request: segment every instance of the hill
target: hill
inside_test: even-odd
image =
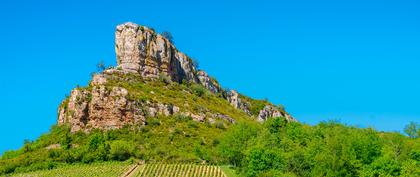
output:
[[[50,131],[34,141],[27,141],[23,147],[17,150],[5,152],[0,161],[0,175],[48,175],[62,172],[72,176],[84,176],[89,169],[103,170],[103,173],[93,170],[87,175],[102,176],[120,175],[139,160],[143,166],[134,170],[136,176],[166,174],[176,175],[189,173],[193,170],[201,174],[221,176],[220,166],[229,175],[227,166],[233,167],[239,176],[420,176],[420,126],[414,123],[409,126],[410,137],[395,132],[379,132],[371,128],[361,128],[344,125],[336,122],[325,122],[312,126],[300,123],[289,114],[280,106],[274,105],[266,100],[256,100],[241,94],[234,90],[225,89],[204,71],[197,68],[196,62],[185,54],[177,50],[168,34],[164,36],[156,33],[153,29],[131,23],[125,23],[117,27],[115,44],[118,66],[107,68],[99,64],[100,72],[94,74],[90,83],[84,87],[76,87],[66,99],[59,105],[57,125],[52,126]],[[174,168],[174,174],[164,170]],[[110,169],[109,165],[116,165],[115,169]]]
[[[94,74],[90,83],[85,87],[76,87],[66,99],[59,105],[57,125],[52,127],[51,131],[33,142],[27,142],[21,150],[5,152],[0,163],[0,172],[5,173],[30,171],[40,169],[48,169],[70,163],[89,163],[97,161],[120,160],[126,160],[131,157],[146,160],[156,160],[194,162],[206,161],[215,163],[223,160],[216,154],[216,148],[219,136],[231,125],[241,122],[261,122],[273,117],[284,117],[288,122],[297,121],[280,107],[276,106],[265,100],[256,100],[238,93],[234,90],[224,90],[217,81],[202,70],[198,70],[196,62],[185,54],[177,50],[168,37],[162,36],[150,28],[131,23],[126,23],[118,26],[115,33],[115,46],[118,66],[112,67],[99,66],[100,72]]]

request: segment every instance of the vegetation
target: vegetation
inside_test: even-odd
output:
[[[35,171],[24,173],[17,173],[12,175],[12,177],[40,177],[38,176],[47,177],[52,177],[61,176],[64,174],[71,174],[71,176],[76,177],[96,176],[100,177],[101,176],[105,177],[106,176],[120,176],[126,172],[130,168],[131,164],[127,162],[105,162],[103,163],[83,164],[69,165],[65,165],[55,169],[49,170],[43,170]]]
[[[264,105],[272,105],[272,103],[271,103],[267,100],[266,99],[262,100],[253,99],[249,97],[242,95],[240,95],[241,100],[242,100],[246,103],[248,108],[249,108],[251,114],[255,116],[257,116],[261,110],[266,106]],[[284,112],[284,108],[283,107],[279,107],[280,109],[278,110],[283,110]]]
[[[218,157],[216,149],[217,142],[216,138],[220,135],[223,129],[216,128],[216,125],[195,122],[189,117],[185,117],[180,116],[152,118],[148,119],[146,126],[139,128],[134,126],[115,130],[105,131],[98,130],[88,133],[79,132],[71,134],[69,128],[64,126],[54,126],[50,133],[43,135],[37,140],[17,151],[9,151],[5,153],[0,161],[0,173],[23,172],[45,169],[52,169],[65,164],[90,163],[108,161],[122,161],[132,158],[141,159],[147,161],[168,161],[201,162],[202,160],[215,163],[222,160]],[[56,148],[49,148],[55,144],[61,144]]]
[[[186,83],[180,84],[176,82],[164,81],[168,80],[167,76],[161,74],[159,81],[145,81],[136,75],[125,74],[123,75],[115,75],[114,79],[110,79],[105,85],[110,89],[115,86],[122,87],[128,90],[129,98],[134,101],[143,102],[149,101],[153,103],[160,103],[168,105],[175,105],[181,108],[179,110],[187,110],[192,113],[197,114],[204,112],[218,113],[226,115],[238,121],[252,121],[248,115],[242,111],[234,108],[220,95],[211,94],[208,90],[201,85],[192,83]],[[88,87],[82,89],[92,89]]]
[[[203,171],[207,174],[218,168],[211,166],[201,166],[192,164],[219,164],[227,175],[250,176],[408,176],[420,176],[420,127],[418,123],[410,123],[404,130],[409,137],[396,132],[379,132],[369,128],[359,128],[332,122],[325,122],[312,126],[294,122],[288,123],[282,118],[273,118],[263,123],[259,123],[242,111],[234,108],[220,94],[214,95],[200,85],[185,82],[181,84],[172,81],[165,75],[160,75],[158,81],[146,81],[135,75],[128,74],[112,76],[105,85],[106,89],[118,86],[128,90],[128,99],[139,102],[148,102],[179,106],[181,110],[187,110],[195,115],[203,112],[224,114],[236,120],[234,125],[223,119],[215,119],[214,121],[196,122],[191,117],[179,114],[166,117],[162,116],[154,117],[147,116],[145,125],[133,125],[115,130],[93,130],[88,133],[81,131],[71,134],[68,126],[53,126],[50,131],[34,141],[27,140],[21,149],[5,152],[0,159],[0,175],[10,174],[17,175],[25,173],[37,176],[54,176],[58,173],[82,174],[86,176],[101,176],[88,169],[105,167],[103,173],[118,174],[129,166],[130,162],[113,162],[117,167],[109,168],[107,161],[126,161],[132,159],[144,160],[148,165],[140,166],[135,172],[151,174],[165,174],[172,170],[187,173]],[[270,102],[266,100],[256,100],[240,95],[254,116]],[[171,162],[172,165],[155,163],[161,161]],[[88,86],[80,89],[92,90],[92,86]],[[66,107],[69,101],[64,101],[61,106]]]
[[[420,124],[415,122],[411,122],[405,127],[404,132],[411,138],[419,138],[420,136]]]
[[[269,119],[265,124],[247,123],[241,123],[230,128],[223,137],[218,147],[221,154],[231,164],[235,166],[240,175],[245,176],[420,176],[420,139],[411,139],[398,133],[392,133],[378,132],[370,128],[364,129],[343,125],[336,122],[324,122],[314,126],[310,126],[298,123],[287,123],[281,118]]]

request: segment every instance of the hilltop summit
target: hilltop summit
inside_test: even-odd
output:
[[[264,100],[255,100],[240,94],[233,90],[223,90],[219,83],[204,71],[198,71],[193,64],[193,60],[185,54],[181,52],[167,39],[150,28],[129,22],[117,26],[115,34],[115,47],[118,66],[107,69],[100,73],[94,75],[90,84],[85,88],[76,88],[72,90],[70,96],[63,101],[59,108],[58,124],[70,124],[72,132],[81,130],[88,131],[95,128],[104,129],[116,129],[131,124],[146,124],[146,118],[160,116],[178,115],[189,116],[197,121],[214,123],[218,118],[232,124],[238,119],[255,119],[261,122],[272,117],[283,117],[288,121],[296,121],[293,117],[280,108]]]

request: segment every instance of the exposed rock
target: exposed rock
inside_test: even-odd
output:
[[[123,127],[124,125],[133,124],[137,124],[144,125],[146,117],[155,117],[159,115],[169,116],[179,112],[180,108],[176,106],[159,103],[141,102],[137,102],[128,100],[128,92],[126,89],[119,87],[108,88],[103,85],[93,85],[99,82],[92,82],[93,87],[90,92],[89,90],[74,89],[66,102],[65,100],[59,110],[59,115],[58,124],[70,124],[72,133],[73,132],[81,130],[88,131],[95,128],[104,129],[114,129]],[[200,121],[204,120],[203,115],[190,115]]]
[[[179,108],[179,107],[172,105],[168,105],[159,103],[151,106],[149,106],[149,115],[150,117],[154,117],[158,115],[162,115],[169,116],[178,113],[180,109]]]
[[[222,90],[218,82],[215,80],[209,77],[207,73],[204,71],[198,71],[197,73],[197,77],[200,83],[201,84],[206,88],[212,92],[214,93],[218,93],[222,91]]]
[[[239,94],[234,90],[230,90],[227,94],[227,99],[229,102],[233,107],[238,108],[240,107],[240,101]]]
[[[180,82],[184,80],[191,82],[198,82],[195,73],[195,69],[190,58],[183,53],[179,52],[170,42],[170,41],[147,27],[140,26],[129,22],[118,26],[115,35],[116,37],[115,42],[118,67],[126,71],[140,73],[141,77],[156,79],[161,74],[169,76],[173,81]]]
[[[230,123],[234,124],[237,122],[235,120],[228,116],[223,114],[216,114],[215,117],[228,121]]]
[[[48,150],[54,149],[58,149],[62,146],[59,144],[52,144],[46,147],[44,148]]]
[[[205,115],[203,113],[197,114],[192,114],[192,113],[188,116],[191,116],[192,119],[199,122],[203,122],[205,119]]]
[[[104,85],[107,81],[107,80],[104,74],[95,74],[93,77],[91,84],[94,85]]]
[[[128,93],[126,89],[118,87],[114,87],[109,91],[105,86],[101,85],[99,86],[94,86],[91,91],[75,89],[72,92],[67,104],[61,107],[59,113],[59,124],[69,123],[71,127],[72,132],[78,131],[82,129],[87,130],[95,128],[108,129],[120,128],[126,124],[143,123],[145,118],[144,114],[140,107],[137,103],[126,100]]]
[[[234,90],[230,90],[230,91],[226,93],[226,98],[232,106],[238,109],[240,109],[242,110],[249,115],[251,115],[251,114],[248,107],[246,103],[241,101],[241,100],[238,93]]]
[[[284,111],[281,110],[276,107],[275,107],[271,105],[266,105],[262,110],[261,109],[257,118],[258,121],[264,121],[268,119],[268,118],[281,117],[285,118],[288,122],[296,122],[296,119],[295,119]]]
[[[60,124],[69,123],[71,126],[72,131],[77,131],[84,127],[85,127],[86,124],[88,120],[88,104],[86,100],[88,99],[89,95],[90,94],[86,91],[82,90],[75,88],[77,89],[73,89],[69,98],[68,103],[63,103],[63,104],[60,108],[59,114],[59,118],[58,123]]]

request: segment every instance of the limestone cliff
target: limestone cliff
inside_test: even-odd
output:
[[[217,95],[235,109],[242,111],[244,115],[255,118],[261,122],[271,117],[284,117],[289,121],[297,121],[284,111],[277,108],[270,103],[267,103],[264,108],[259,109],[259,113],[252,113],[250,109],[255,103],[240,98],[240,94],[233,90],[229,91],[224,91],[217,81],[209,76],[205,71],[199,71],[194,67],[192,59],[185,54],[177,50],[175,46],[167,39],[153,30],[149,28],[132,23],[126,23],[121,25],[117,26],[115,34],[115,47],[118,67],[108,69],[94,76],[90,84],[87,88],[76,88],[72,91],[70,96],[63,102],[59,108],[59,113],[58,124],[70,124],[72,131],[84,130],[88,130],[96,128],[103,129],[109,129],[120,128],[125,125],[130,124],[145,124],[146,118],[161,115],[167,115],[180,114],[191,117],[195,120],[200,121],[208,120],[210,123],[217,119],[225,120],[231,123],[236,121],[226,113],[223,114],[216,110],[212,110],[204,105],[200,106],[199,111],[191,111],[188,104],[176,105],[158,100],[137,99],[132,99],[133,95],[126,88],[108,84],[112,81],[124,79],[126,75],[134,75],[134,77],[147,81],[158,81],[162,79],[168,78],[170,82],[198,84],[207,89],[212,94]],[[146,94],[155,94],[152,91]]]

